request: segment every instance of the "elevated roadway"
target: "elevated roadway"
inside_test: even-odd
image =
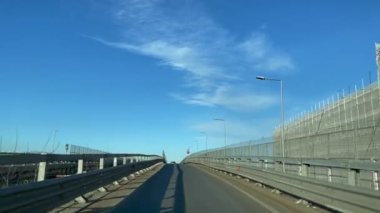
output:
[[[258,186],[251,182],[224,174],[199,166],[195,166],[191,164],[167,164],[158,172],[112,209],[112,212],[176,212],[180,213],[185,212],[194,212],[198,213],[207,212],[302,212],[320,212],[325,210],[310,207],[300,204],[296,204],[297,199],[290,197],[286,195],[273,193],[269,190]]]
[[[284,158],[269,156],[235,156],[227,158],[202,154],[191,156],[182,161],[187,164],[164,164],[164,159],[159,156],[145,155],[117,154],[113,155],[17,155],[3,156],[0,160],[0,165],[11,168],[15,165],[21,167],[27,165],[34,166],[34,182],[29,184],[22,184],[0,189],[0,212],[81,212],[316,212],[323,212],[329,209],[340,212],[379,212],[380,207],[379,182],[378,177],[380,165],[377,160],[341,159],[312,159]],[[59,178],[46,180],[48,170],[57,165],[75,165],[76,174],[66,174]],[[97,169],[93,170],[83,166],[89,163],[93,163]],[[285,165],[286,171],[281,171],[281,165]]]

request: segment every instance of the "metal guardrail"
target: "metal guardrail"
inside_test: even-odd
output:
[[[162,159],[154,159],[156,160],[145,161],[108,168],[103,169],[56,179],[47,180],[35,183],[11,187],[0,190],[0,212],[24,212],[28,211],[35,212],[44,212],[69,201],[88,192],[95,190],[100,187],[104,186],[142,169],[146,168],[163,161]]]
[[[196,159],[200,162],[227,162],[243,164],[253,167],[257,167],[269,170],[278,171],[284,170],[286,173],[303,176],[328,182],[350,185],[353,186],[378,191],[380,190],[380,183],[379,179],[380,169],[380,161],[374,160],[339,159],[307,158],[286,158],[266,156],[241,156],[237,155],[234,157],[227,157],[227,158],[211,156],[207,154],[194,154],[187,157],[187,159]]]
[[[50,154],[40,153],[42,154],[16,153],[0,153],[0,187],[7,187],[11,185],[27,182],[43,181],[57,175],[71,175],[75,173],[79,174],[84,172],[113,166],[122,165],[129,163],[158,159],[162,157],[155,155],[133,154],[80,154],[74,155]]]
[[[198,163],[214,168],[248,178],[296,196],[328,208],[343,212],[380,212],[380,192],[357,187],[329,182],[310,178],[306,176],[283,173],[280,167],[280,171],[272,170],[264,168],[256,167],[244,161],[237,159],[226,161],[222,161],[218,159],[192,158],[188,158],[183,162]]]
[[[43,162],[53,162],[64,161],[68,162],[72,161],[78,161],[79,158],[85,161],[97,161],[101,158],[122,157],[157,157],[157,155],[132,154],[72,154],[67,155],[63,154],[38,154],[8,153],[0,153],[0,165],[28,164]]]

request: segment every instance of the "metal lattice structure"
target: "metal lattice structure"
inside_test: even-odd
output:
[[[295,119],[285,125],[285,157],[308,158],[336,158],[359,159],[380,159],[380,83],[376,82],[366,87],[358,90],[356,86],[353,93],[347,94],[341,93],[316,106],[311,110],[302,114],[298,119]],[[273,132],[273,138],[265,138],[258,140],[238,143],[226,147],[195,153],[222,157],[247,156],[265,156],[282,157],[281,136],[281,126]]]
[[[86,147],[74,145],[71,144],[70,147],[70,154],[109,154],[106,152],[102,151]]]
[[[285,125],[285,152],[287,157],[349,158],[380,158],[380,84],[377,82],[359,91],[355,85],[355,92],[348,95],[342,94],[341,96],[337,94],[336,99],[332,98],[326,102],[322,102],[322,107],[313,110],[312,112],[304,113],[302,117]],[[274,132],[275,148],[275,155],[280,157],[281,149],[280,139],[281,141],[280,128]]]
[[[208,150],[201,151],[193,154],[198,155],[207,155],[215,157],[221,157],[250,156],[273,156],[274,152],[274,148],[275,142],[274,142],[272,137],[268,137],[270,138],[263,138],[258,140],[254,140],[242,142],[235,144],[230,145],[226,147],[219,148]]]

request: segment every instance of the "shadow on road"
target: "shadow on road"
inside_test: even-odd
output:
[[[157,173],[138,188],[129,196],[113,209],[112,212],[146,212],[153,213],[157,212],[168,213],[172,212],[181,213],[185,212],[185,207],[183,185],[182,171],[179,165],[175,164],[167,164]]]
[[[181,168],[178,164],[177,166],[178,172],[176,184],[175,195],[174,212],[177,213],[184,213],[185,211],[185,201],[184,196],[183,177],[183,173]]]

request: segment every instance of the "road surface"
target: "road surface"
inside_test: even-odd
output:
[[[147,212],[151,213],[158,212],[167,213],[172,212],[181,213],[186,212],[190,213],[229,212],[233,213],[248,212],[258,212],[262,213],[269,212],[312,212],[317,210],[296,205],[293,201],[288,200],[281,195],[276,195],[262,189],[253,189],[256,187],[251,183],[245,183],[241,180],[196,166],[187,164],[167,164],[163,168],[114,208],[112,212]]]

